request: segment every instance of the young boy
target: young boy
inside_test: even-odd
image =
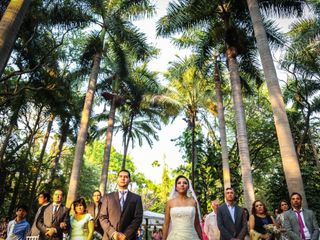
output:
[[[17,208],[16,214],[16,218],[14,220],[10,221],[8,225],[7,236],[7,240],[25,240],[26,238],[26,236],[30,229],[30,225],[29,224],[26,220],[26,217],[28,210],[27,206],[23,205],[19,205]]]

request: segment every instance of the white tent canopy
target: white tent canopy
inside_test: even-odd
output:
[[[145,225],[147,223],[149,226],[154,225],[162,225],[164,221],[164,214],[154,212],[146,210],[146,211],[143,212],[143,223],[141,224]],[[148,219],[148,224],[147,222]]]

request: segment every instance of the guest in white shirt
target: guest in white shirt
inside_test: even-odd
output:
[[[204,226],[204,231],[206,234],[209,240],[219,240],[220,238],[220,232],[217,223],[217,210],[219,206],[219,201],[217,200],[215,200],[211,202],[211,205],[213,210],[211,213],[206,216]]]

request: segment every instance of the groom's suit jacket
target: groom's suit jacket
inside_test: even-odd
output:
[[[40,230],[40,234],[39,239],[42,240],[47,239],[62,240],[63,238],[63,232],[64,230],[60,228],[60,223],[64,221],[67,225],[67,230],[70,230],[70,225],[69,210],[70,209],[66,208],[62,203],[55,214],[53,214],[53,204],[51,203],[50,205],[43,210],[40,214],[36,224],[37,228]],[[48,228],[52,228],[52,227],[56,228],[57,232],[57,233],[53,235],[54,236],[50,238],[46,236],[45,237],[46,229]]]
[[[246,235],[247,231],[247,222],[245,213],[242,208],[235,204],[235,222],[233,222],[232,218],[228,209],[227,205],[224,202],[218,209],[217,213],[217,217],[218,227],[220,231],[220,239],[223,240],[230,240],[231,238],[235,238],[244,239]]]
[[[100,223],[104,232],[103,239],[104,240],[110,239],[115,231],[123,233],[126,235],[126,239],[131,240],[137,239],[137,231],[142,222],[143,214],[142,201],[140,196],[129,191],[128,191],[126,199],[124,204],[123,211],[120,210],[119,193],[115,192],[109,193],[104,199],[101,207],[100,216]]]
[[[300,240],[300,233],[299,229],[300,229],[298,221],[298,218],[295,212],[292,209],[287,211],[284,214],[284,226],[287,231],[287,235],[288,235],[290,239],[296,240]],[[311,240],[318,240],[319,236],[319,227],[316,218],[315,214],[311,210],[307,209],[303,209],[302,211],[305,224],[309,231],[311,236]]]

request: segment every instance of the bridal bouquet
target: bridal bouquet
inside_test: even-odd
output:
[[[273,224],[267,224],[263,226],[266,230],[267,232],[268,233],[273,235],[275,239],[280,239],[281,232],[279,228]]]

